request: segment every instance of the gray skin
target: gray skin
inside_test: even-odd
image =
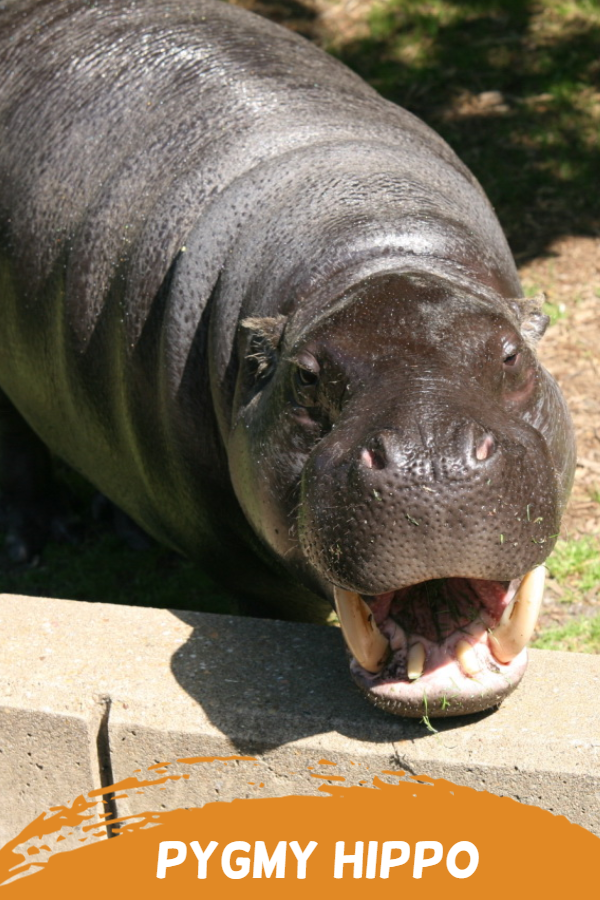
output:
[[[515,582],[550,553],[573,478],[573,430],[563,399],[534,354],[546,322],[536,301],[524,301],[512,257],[492,209],[477,182],[442,139],[411,114],[383,100],[351,71],[296,36],[240,9],[207,0],[86,3],[81,0],[16,0],[0,7],[0,477],[14,558],[33,558],[49,536],[69,531],[60,499],[52,483],[48,450],[75,468],[157,540],[203,563],[225,581],[274,605],[282,616],[312,615],[313,604],[332,599],[334,585],[359,592],[376,607],[378,597],[410,585],[450,578]],[[353,662],[354,677],[373,701],[403,715],[459,714],[499,703],[521,676],[506,677],[506,688],[431,704],[396,701],[385,685],[402,678],[405,660],[390,659],[382,676],[372,677]],[[424,596],[407,603],[399,618],[430,631],[440,627]]]

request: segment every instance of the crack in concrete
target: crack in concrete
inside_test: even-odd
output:
[[[415,777],[419,774],[413,765],[410,764],[407,760],[402,758],[401,754],[394,747],[393,754],[394,763],[408,774]]]
[[[109,719],[112,699],[108,696],[101,696],[96,701],[101,710],[96,733],[96,761],[98,768],[99,781],[102,788],[108,787],[114,784],[110,746]],[[103,795],[103,803],[109,820],[118,818],[118,813],[115,798],[115,793],[111,791]],[[114,826],[107,822],[106,826],[107,838],[119,836]]]

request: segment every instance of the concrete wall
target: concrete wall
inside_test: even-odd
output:
[[[133,772],[168,760],[173,775],[181,758],[238,754],[258,757],[255,762],[203,766],[192,781],[172,781],[113,801],[119,815],[202,804],[211,800],[256,795],[262,782],[271,795],[317,792],[323,758],[338,765],[334,772],[355,784],[385,769],[444,778],[546,808],[600,835],[600,656],[534,651],[523,685],[497,711],[463,719],[437,720],[435,735],[417,721],[398,719],[371,707],[352,684],[339,631],[324,627],[193,613],[0,595],[0,791],[4,801],[0,813],[0,847],[43,811],[95,788],[130,777]],[[239,766],[245,766],[255,779],[240,778]]]

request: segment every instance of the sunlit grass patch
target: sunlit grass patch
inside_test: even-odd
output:
[[[536,649],[559,650],[587,653],[600,653],[600,613],[593,617],[580,617],[563,626],[547,630],[530,645]]]
[[[567,585],[585,593],[596,588],[600,591],[600,540],[592,534],[575,540],[559,540],[552,554],[546,562],[550,575],[556,579],[562,585]]]

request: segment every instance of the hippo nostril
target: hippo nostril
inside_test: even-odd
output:
[[[373,446],[371,447],[364,447],[361,451],[359,458],[360,463],[366,468],[380,470],[385,468],[386,464],[386,460],[383,452],[378,448]]]
[[[495,450],[495,442],[493,436],[490,434],[486,434],[476,443],[475,456],[478,461],[484,461],[490,458],[493,454]]]

